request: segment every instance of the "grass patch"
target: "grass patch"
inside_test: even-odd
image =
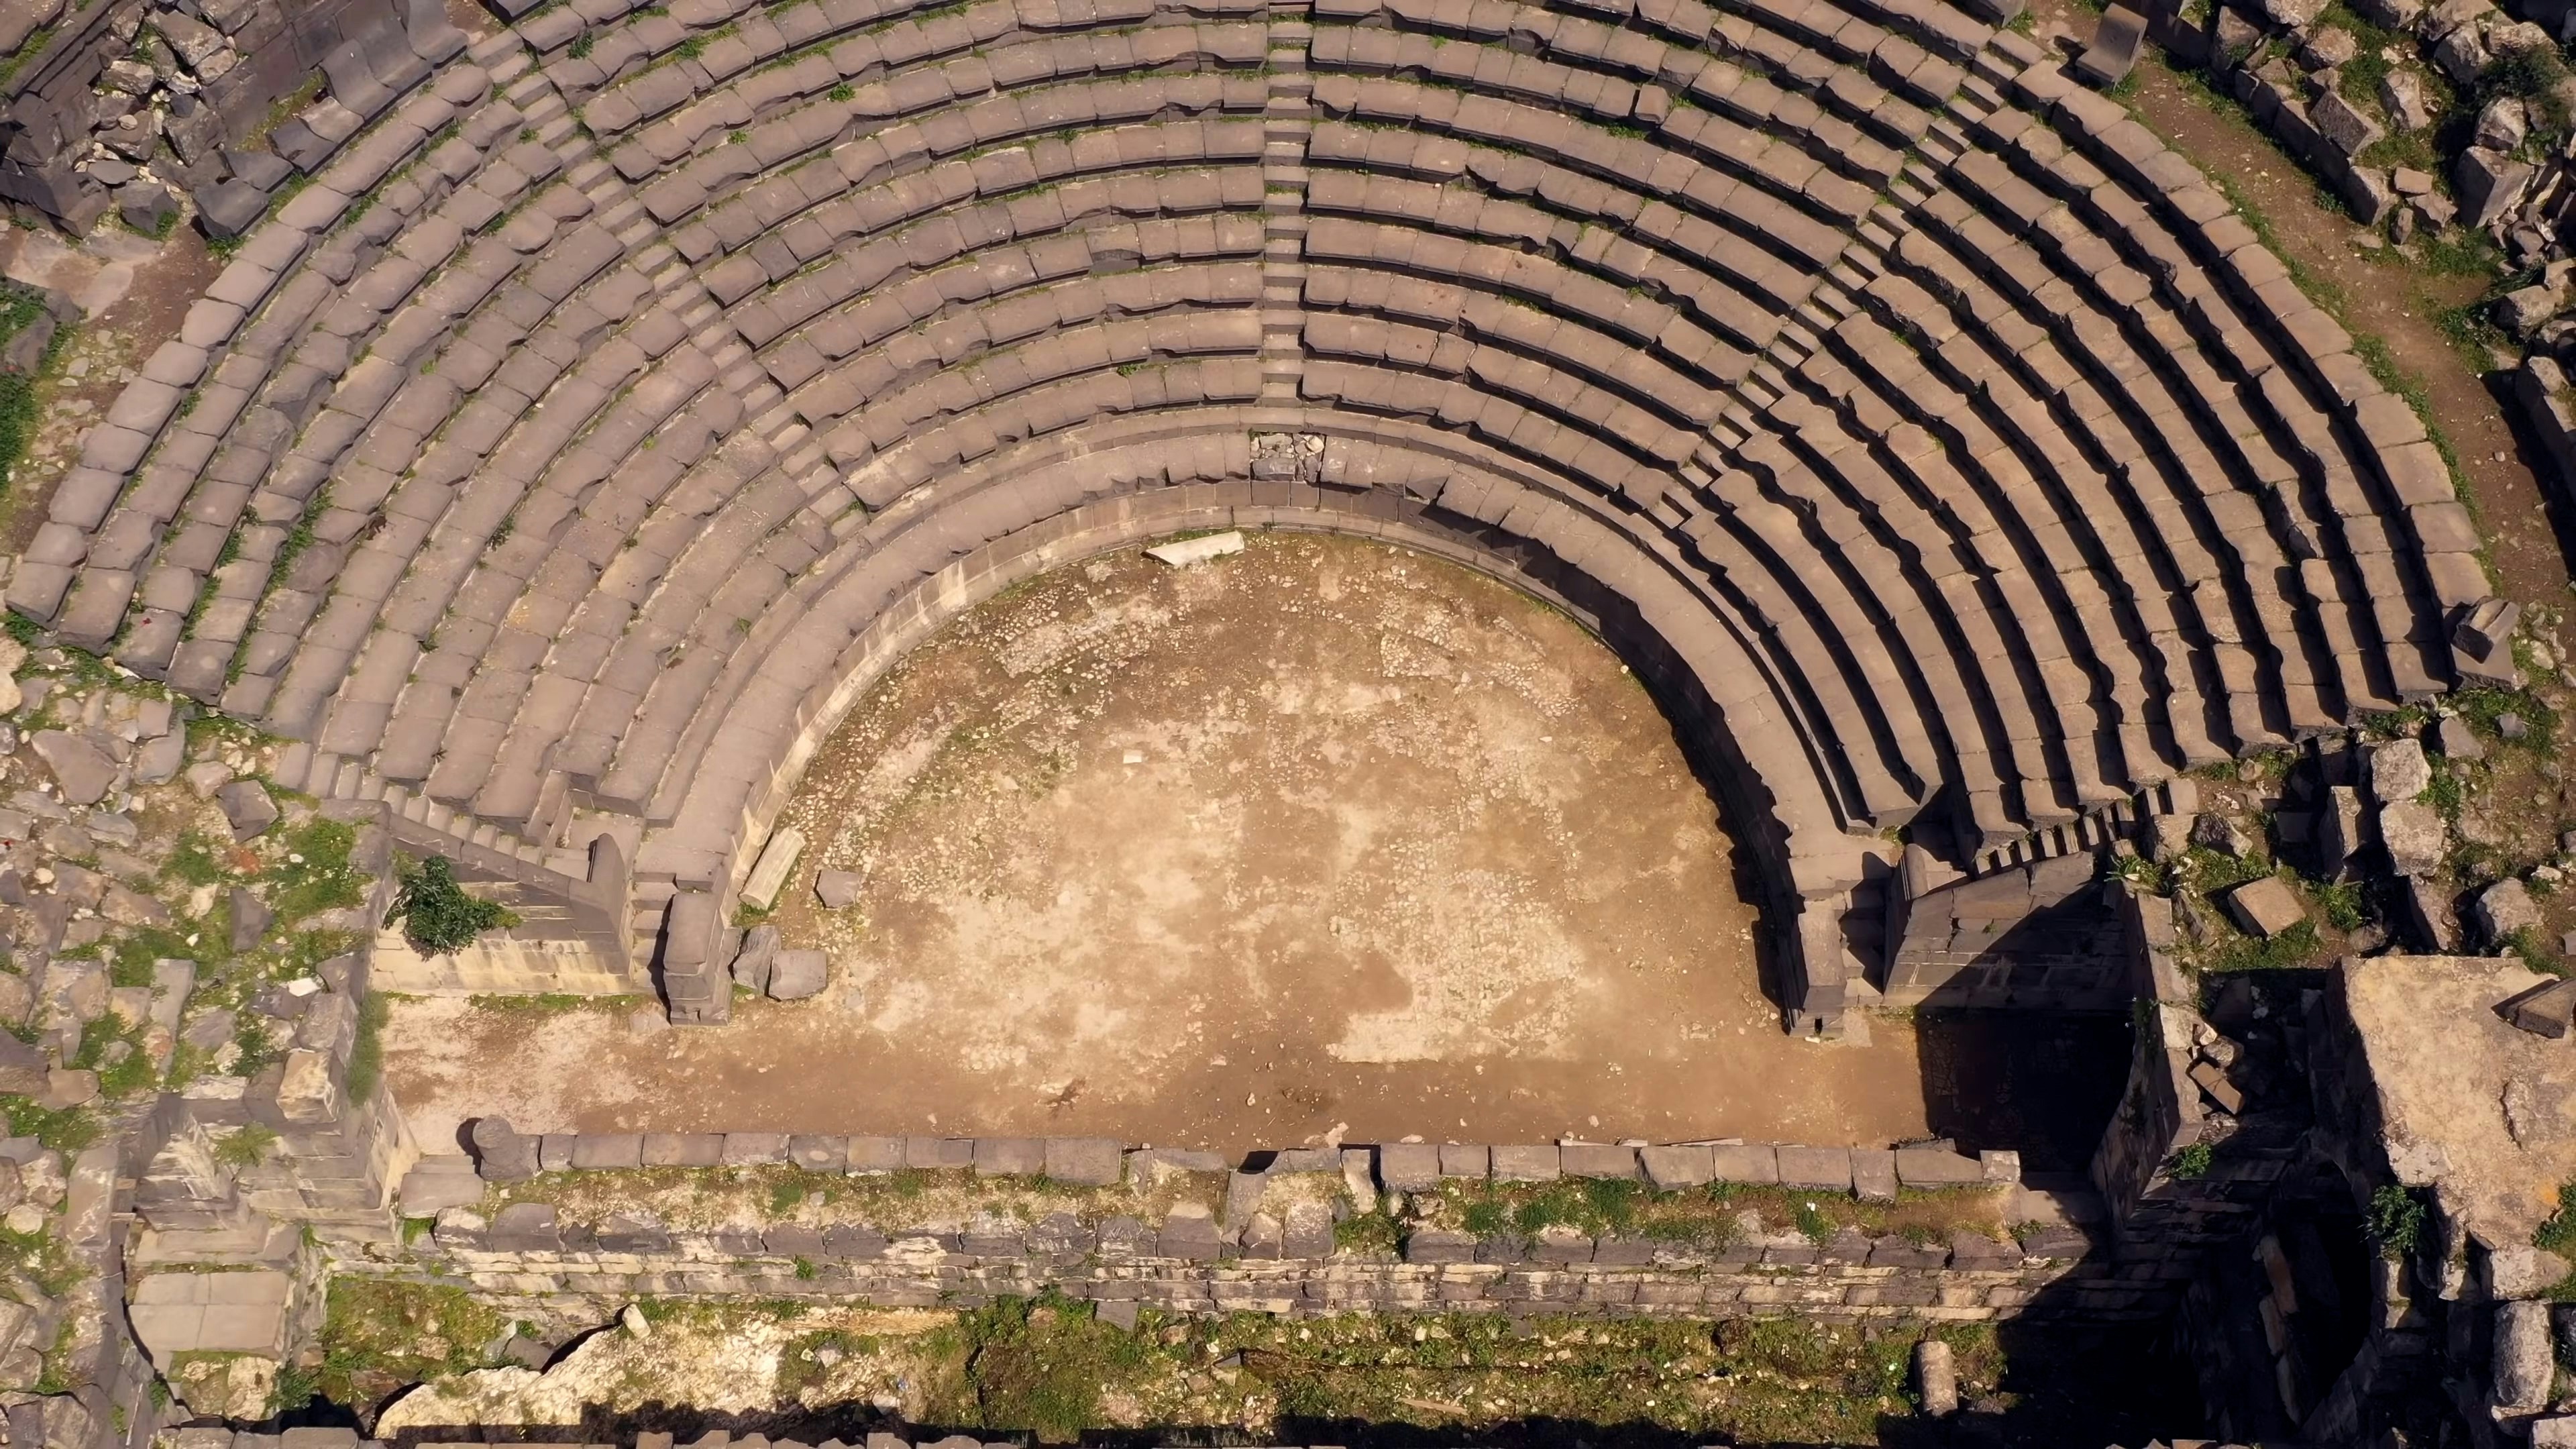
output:
[[[2199,969],[2205,973],[2256,970],[2276,970],[2311,964],[2325,953],[2325,943],[2313,921],[2302,920],[2265,939],[2237,933],[2221,941],[2204,956]]]
[[[362,1102],[371,1095],[381,1078],[383,1059],[382,1030],[389,1016],[390,1006],[381,993],[370,991],[359,1002],[355,1036],[345,1076],[345,1091],[350,1102]]]
[[[27,1097],[0,1097],[0,1110],[5,1110],[11,1136],[34,1136],[45,1148],[64,1153],[76,1153],[96,1143],[103,1129],[96,1113],[86,1106],[49,1110]]]
[[[58,357],[68,341],[72,328],[58,326],[34,374],[0,373],[0,484],[4,484],[20,463],[41,419],[37,395],[38,381]],[[38,321],[46,312],[42,295],[15,283],[0,282],[0,343],[4,343]]]
[[[649,998],[639,995],[586,996],[567,993],[540,993],[529,995],[479,995],[468,998],[469,1006],[486,1012],[535,1016],[553,1016],[585,1011],[613,1012],[631,1010],[647,1002]]]
[[[405,1384],[445,1377],[490,1365],[489,1350],[501,1342],[509,1325],[494,1311],[475,1302],[461,1286],[334,1278],[328,1290],[326,1320],[319,1339],[324,1353],[313,1384],[320,1397],[342,1405],[372,1403]]]
[[[228,1134],[214,1146],[212,1156],[220,1163],[242,1169],[254,1168],[264,1159],[267,1153],[279,1140],[279,1134],[264,1124],[254,1122],[245,1125]]]
[[[327,910],[351,908],[365,903],[369,881],[365,874],[351,865],[350,856],[358,835],[354,826],[346,822],[316,817],[289,831],[284,838],[286,853],[260,874],[260,879],[274,887],[270,900],[280,925],[291,925]]]
[[[1741,1239],[1746,1211],[1770,1227],[1792,1227],[1820,1241],[1848,1227],[1875,1236],[1898,1235],[1920,1242],[1946,1241],[1950,1232],[1959,1228],[1991,1235],[2001,1231],[2001,1203],[1996,1193],[1978,1188],[1937,1192],[1903,1189],[1895,1203],[1862,1203],[1849,1195],[1727,1183],[1664,1192],[1641,1181],[1563,1178],[1551,1183],[1447,1182],[1434,1193],[1415,1195],[1426,1221],[1486,1238],[1507,1232],[1531,1238],[1551,1228],[1569,1228],[1587,1235],[1682,1243],[1719,1250]]]

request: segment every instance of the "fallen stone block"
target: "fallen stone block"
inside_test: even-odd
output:
[[[803,1000],[819,994],[827,983],[829,958],[825,952],[813,949],[779,950],[772,966],[766,992],[773,999],[781,1001]]]
[[[2305,910],[2296,893],[2277,876],[2266,876],[2237,887],[2226,896],[2224,904],[2239,926],[2248,933],[2268,939],[2306,919]]]
[[[2576,977],[2557,980],[2512,998],[2502,1008],[2506,1020],[2520,1030],[2551,1039],[2564,1039],[2576,1025]]]
[[[1148,548],[1144,551],[1147,556],[1174,567],[1184,567],[1243,551],[1246,545],[1243,536],[1238,530],[1225,531]]]

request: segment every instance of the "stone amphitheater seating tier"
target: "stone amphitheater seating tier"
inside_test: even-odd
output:
[[[1971,872],[2185,771],[2433,693],[2461,675],[2450,629],[2487,591],[2474,532],[2422,427],[2191,166],[2020,38],[1936,0],[1613,0],[1560,11],[1503,0],[1324,0],[1307,10],[1228,0],[987,0],[971,5],[582,1],[481,40],[360,131],[248,240],[86,443],[10,586],[10,604],[61,635],[296,739],[291,784],[391,804],[412,838],[446,839],[516,887],[593,900],[592,840],[631,863],[639,927],[662,929],[676,1012],[714,1015],[718,923],[810,753],[895,654],[1010,578],[1186,526],[1341,528],[1432,548],[1566,602],[1655,678],[1760,861],[1794,1011],[1829,1023],[1857,961],[1835,921],[1864,916],[1896,831]]]

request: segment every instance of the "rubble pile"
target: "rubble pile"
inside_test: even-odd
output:
[[[0,103],[0,197],[73,232],[85,231],[112,210],[135,230],[161,236],[191,203],[211,236],[234,237],[257,221],[296,175],[313,173],[359,129],[429,77],[431,64],[462,49],[463,39],[438,8],[387,0],[326,0],[308,5],[272,0],[121,0],[81,7],[64,0],[0,0],[0,56],[20,46],[9,81],[16,91]],[[316,101],[311,82],[318,68],[330,94]]]

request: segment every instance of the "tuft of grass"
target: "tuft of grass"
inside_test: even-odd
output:
[[[2388,1258],[2401,1259],[2411,1255],[2418,1245],[2427,1212],[2422,1200],[2401,1185],[2385,1184],[2375,1190],[2369,1202],[2365,1234]],[[2570,1218],[2576,1202],[2567,1189],[2562,1189],[2560,1218]],[[2570,1234],[2576,1234],[2576,1217],[2567,1224]],[[2542,1234],[2548,1233],[2548,1224],[2543,1224]]]
[[[461,1286],[338,1277],[329,1285],[325,1322],[321,1332],[322,1362],[312,1373],[316,1394],[334,1404],[375,1403],[403,1385],[441,1378],[487,1366],[484,1346],[500,1343],[508,1325],[497,1312],[476,1302]]]
[[[1335,1224],[1335,1242],[1338,1249],[1359,1252],[1394,1253],[1402,1249],[1403,1233],[1399,1224],[1382,1210],[1348,1217]]]
[[[2167,1165],[2168,1176],[2181,1181],[2195,1181],[2207,1176],[2212,1166],[2214,1153],[2209,1143],[2193,1143],[2174,1155]]]
[[[349,860],[357,838],[356,828],[347,822],[316,817],[290,830],[284,838],[286,853],[259,875],[261,880],[275,888],[270,901],[281,926],[289,926],[324,911],[364,905],[369,881]]]
[[[220,1163],[242,1169],[254,1168],[263,1161],[267,1153],[279,1140],[279,1133],[264,1124],[253,1122],[236,1129],[215,1144],[212,1156]]]
[[[352,1102],[362,1101],[371,1096],[381,1077],[383,1057],[382,1030],[389,1016],[390,1005],[381,993],[370,991],[360,1000],[355,1036],[345,1075],[345,1091]]]

